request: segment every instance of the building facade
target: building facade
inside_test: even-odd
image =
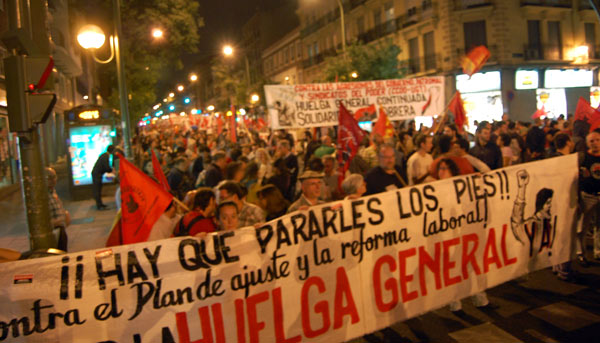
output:
[[[264,76],[268,79],[270,84],[294,84],[303,83],[302,73],[303,51],[303,47],[300,38],[300,29],[296,28],[274,43],[265,49],[262,54]]]
[[[442,75],[446,77],[445,97],[448,101],[457,89],[462,93],[466,108],[471,120],[499,120],[503,113],[508,113],[513,120],[530,120],[532,113],[543,106],[550,118],[574,112],[579,96],[597,105],[600,100],[597,75],[600,55],[598,19],[588,0],[343,0],[346,42],[358,40],[371,45],[384,38],[390,38],[401,48],[400,65],[406,77],[416,77],[428,75]],[[300,41],[303,48],[302,75],[303,83],[317,82],[322,79],[322,64],[326,56],[336,55],[341,49],[341,16],[337,0],[300,1],[297,12],[300,22]],[[492,54],[481,72],[470,78],[462,73],[459,60],[472,48],[484,44]]]

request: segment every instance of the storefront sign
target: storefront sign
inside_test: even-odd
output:
[[[517,70],[515,74],[515,89],[519,90],[528,89],[537,89],[539,84],[539,72],[536,70]]]
[[[339,201],[292,213],[259,227],[212,234],[204,238],[185,237],[4,264],[0,272],[0,341],[73,342],[336,342],[347,341],[437,308],[531,272],[570,260],[577,200],[577,155],[571,155],[506,168],[483,174],[474,174],[351,200]]]
[[[457,75],[456,78],[456,86],[457,90],[461,92],[461,94],[467,93],[480,92],[495,90],[501,90],[501,75],[499,71],[490,71],[492,72],[475,73],[469,79],[469,76],[465,74]]]
[[[590,87],[593,83],[593,71],[582,69],[568,69],[564,70],[556,69],[545,70],[545,88],[560,88],[583,87]]]
[[[566,116],[567,112],[567,104],[566,93],[564,88],[556,88],[552,89],[536,89],[537,109],[541,109],[543,107],[544,111],[547,113],[546,117],[551,118],[558,118],[561,114]]]
[[[372,105],[383,108],[390,120],[405,120],[420,116],[431,116],[440,114],[445,106],[443,77],[424,77],[419,78],[341,83],[329,83],[290,85],[265,85],[265,92],[270,122],[273,129],[290,128],[300,128],[330,126],[338,124],[339,103],[342,102],[350,111],[355,112],[360,109],[365,109]],[[370,114],[369,120],[376,119],[378,110]]]

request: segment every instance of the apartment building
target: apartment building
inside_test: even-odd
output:
[[[265,49],[262,54],[264,76],[268,79],[270,84],[294,84],[303,83],[302,74],[303,69],[302,65],[303,59],[303,47],[300,38],[300,29],[296,28],[274,43]]]
[[[446,75],[445,95],[448,100],[457,89],[462,93],[471,121],[500,119],[503,113],[509,113],[514,120],[528,120],[537,109],[543,107],[550,117],[573,113],[580,95],[597,107],[600,102],[600,92],[597,75],[600,55],[598,18],[587,0],[342,0],[347,41],[359,40],[367,44],[373,44],[383,38],[391,38],[403,50],[398,57],[406,77],[416,77],[428,75]],[[304,84],[321,80],[322,64],[326,56],[335,55],[341,48],[341,17],[337,0],[309,1],[299,1],[300,39],[303,48],[302,75]],[[491,57],[481,72],[470,77],[461,74],[460,60],[471,47],[485,44],[491,53]]]

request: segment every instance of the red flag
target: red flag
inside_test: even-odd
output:
[[[256,126],[257,130],[260,130],[266,126],[266,125],[265,121],[261,118],[260,117],[257,121]]]
[[[382,106],[379,109],[379,117],[373,128],[372,132],[380,135],[384,138],[392,137],[394,132],[393,128]]]
[[[457,125],[459,132],[463,133],[463,128],[466,122],[466,112],[464,108],[464,105],[462,101],[460,92],[457,90],[451,101],[449,105],[449,110],[453,113],[454,117],[455,124]]]
[[[597,110],[592,107],[589,102],[588,102],[582,97],[580,97],[577,104],[574,116],[575,121],[576,120],[582,120],[587,122],[589,118],[591,118]]]
[[[490,57],[490,52],[485,46],[481,45],[476,47],[471,50],[462,58],[461,63],[462,68],[464,73],[470,76],[479,71]]]
[[[170,187],[161,167],[159,162],[155,154],[153,149],[151,149],[152,153],[152,164],[154,177],[158,180],[159,184],[161,184],[166,191],[170,191]]]
[[[364,133],[359,126],[356,120],[351,115],[341,102],[340,105],[339,111],[338,142],[337,141],[338,148],[338,163],[343,165],[342,171],[339,175],[338,186],[341,186],[341,183],[352,160],[358,151],[360,144],[364,137]]]
[[[544,105],[542,105],[542,107],[534,112],[533,116],[532,114],[532,119],[536,119],[542,117],[542,116],[546,116],[547,114],[544,108]]]
[[[121,245],[123,244],[122,225],[121,211],[120,210],[115,221],[112,228],[106,243],[105,246],[108,247]]]
[[[358,109],[354,114],[354,118],[358,121],[364,116],[368,117],[366,118],[372,117],[374,118],[376,114],[376,108],[374,104],[371,105],[367,107]]]
[[[590,132],[595,130],[596,128],[600,127],[600,113],[597,109],[591,117],[590,117],[588,122],[590,125]]]
[[[128,244],[146,241],[154,223],[162,215],[174,197],[122,156],[119,156],[120,166],[120,177],[122,209],[122,239],[123,244]]]

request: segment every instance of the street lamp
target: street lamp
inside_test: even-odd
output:
[[[225,47],[224,45],[223,52],[225,56],[231,56],[233,53],[233,49],[230,45],[226,45]]]
[[[208,111],[214,111],[215,107],[213,105],[209,105],[207,108]]]
[[[163,32],[162,30],[158,28],[154,28],[152,31],[152,36],[157,39],[159,39],[163,37]]]
[[[358,73],[356,72],[352,72],[350,76],[355,79],[358,78]]]
[[[182,85],[178,85],[177,88],[178,91],[181,92],[184,90],[184,86]]]
[[[251,102],[253,103],[257,103],[260,99],[259,95],[257,94],[252,94],[251,97]]]
[[[196,74],[191,74],[189,78],[191,82],[193,82],[197,81],[198,77]]]
[[[170,92],[168,96],[171,98],[172,98],[176,95],[175,94],[174,92]]]
[[[128,95],[125,76],[125,69],[120,48],[119,37],[123,36],[122,35],[120,5],[120,0],[113,0],[114,36],[109,37],[111,54],[110,59],[103,61],[98,59],[95,55],[95,50],[103,46],[105,39],[104,32],[98,26],[92,25],[87,25],[82,28],[77,35],[77,39],[80,45],[85,49],[90,49],[92,56],[97,63],[109,63],[114,57],[116,62],[118,84],[120,107],[122,125],[124,152],[127,157],[133,157],[130,142],[130,121],[128,105]]]

